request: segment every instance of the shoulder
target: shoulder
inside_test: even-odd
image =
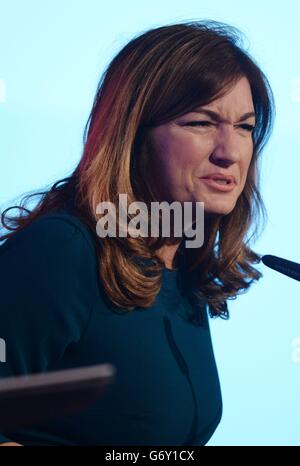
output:
[[[48,213],[35,220],[7,240],[0,248],[0,278],[7,283],[19,281],[24,286],[35,283],[44,289],[49,287],[51,282],[58,289],[79,287],[94,290],[98,282],[98,261],[92,237],[87,227],[77,216],[66,213]]]
[[[89,250],[91,256],[95,254],[94,246],[91,234],[88,228],[76,215],[59,211],[45,214],[33,221],[23,229],[19,231],[0,246],[0,252],[4,252],[7,250],[13,250],[23,248],[35,250],[42,250],[49,252],[55,253],[55,251],[68,252],[66,251],[78,252],[79,248]]]
[[[90,317],[98,302],[98,279],[96,255],[92,247],[92,239],[89,239],[87,228],[80,220],[73,215],[59,213],[42,215],[11,237],[0,248],[0,288],[1,304],[0,308],[1,334],[10,349],[10,363],[13,371],[17,373],[38,372],[52,365],[61,358],[69,343],[79,342],[90,321]]]
[[[60,308],[60,303],[68,303],[68,307],[81,308],[84,302],[89,308],[92,300],[96,297],[99,284],[98,275],[98,262],[92,237],[83,222],[73,214],[55,212],[46,214],[34,220],[28,225],[7,240],[0,248],[0,284],[1,292],[7,294],[7,303],[11,294],[15,293],[24,300],[28,302],[33,309],[47,297],[50,306]]]

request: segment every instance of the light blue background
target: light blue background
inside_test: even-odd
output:
[[[251,2],[194,0],[187,1],[153,0],[149,3],[131,0],[106,2],[99,1],[49,0],[40,1],[28,0],[0,1],[0,203],[4,207],[15,197],[32,190],[38,190],[71,173],[81,156],[83,129],[91,107],[97,83],[104,68],[121,47],[135,35],[153,27],[177,21],[196,19],[213,19],[226,22],[237,27],[247,35],[249,50],[268,77],[275,95],[277,115],[272,137],[264,153],[262,167],[262,192],[269,215],[267,226],[260,238],[252,247],[259,253],[276,255],[300,262],[299,180],[300,176],[299,122],[300,118],[300,30],[299,25],[300,5],[297,0],[281,2],[252,0]],[[294,340],[300,337],[300,283],[259,265],[265,276],[247,292],[228,304],[232,316],[229,321],[211,320],[212,335],[222,388],[224,407],[223,420],[208,445],[300,445],[300,341]]]

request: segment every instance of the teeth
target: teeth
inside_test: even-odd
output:
[[[226,180],[218,179],[214,179],[214,181],[220,184],[225,184],[226,186],[227,182]]]

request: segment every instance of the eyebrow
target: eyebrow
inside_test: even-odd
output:
[[[207,109],[199,107],[193,112],[196,113],[202,113],[208,115],[212,119],[215,121],[220,122],[225,121],[227,120],[223,120],[220,114],[214,111]],[[251,117],[256,117],[255,112],[247,112],[240,116],[240,117],[238,121],[237,122],[245,121],[247,119]]]

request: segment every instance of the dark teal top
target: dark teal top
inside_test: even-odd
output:
[[[0,337],[6,341],[6,362],[0,362],[0,377],[58,370],[110,362],[116,367],[115,380],[98,401],[84,411],[11,432],[2,432],[0,442],[13,441],[24,444],[68,445],[203,445],[207,443],[220,421],[222,413],[222,401],[219,380],[212,345],[206,303],[196,310],[199,317],[195,317],[195,303],[181,285],[188,276],[181,268],[175,270],[163,269],[162,287],[151,308],[136,308],[125,313],[116,312],[106,299],[98,274],[96,253],[91,233],[79,218],[65,209],[39,218],[0,246]]]

